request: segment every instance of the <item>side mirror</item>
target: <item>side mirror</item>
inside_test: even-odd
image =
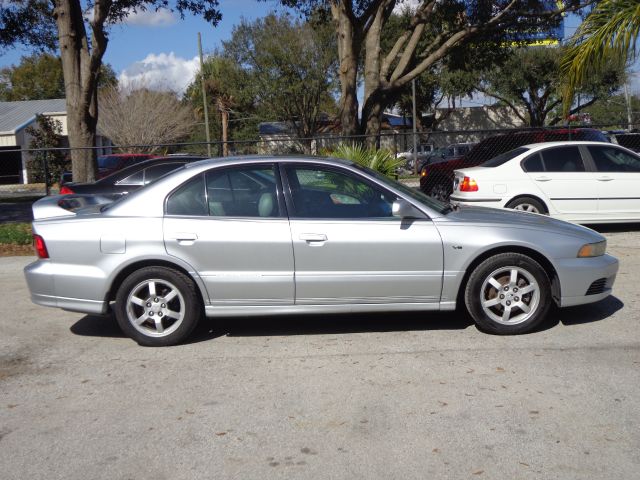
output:
[[[392,206],[392,212],[393,216],[403,218],[423,218],[426,216],[410,203],[403,199],[397,199]]]

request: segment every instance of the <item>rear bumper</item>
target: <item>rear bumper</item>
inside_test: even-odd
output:
[[[60,278],[59,284],[68,288],[63,288],[64,292],[57,291],[60,287],[56,288],[56,273],[61,267],[55,265],[48,261],[39,260],[27,265],[24,269],[25,278],[31,295],[31,300],[36,304],[44,306],[56,307],[72,311],[93,314],[107,314],[108,302],[103,300],[87,298],[77,298],[68,294],[83,293],[83,290],[90,290],[96,293],[102,289],[91,287],[97,287],[101,279],[97,283],[95,277],[88,276],[79,280],[83,285],[73,285],[66,281],[64,275],[57,274]]]
[[[482,206],[496,208],[500,207],[504,199],[497,197],[491,197],[467,198],[456,196],[455,194],[450,197],[451,203],[455,204],[473,206]]]
[[[611,294],[620,262],[614,257],[607,254],[599,257],[587,258],[564,259],[559,261],[556,266],[561,286],[561,293],[560,306],[565,307],[586,304],[596,302],[605,298]]]

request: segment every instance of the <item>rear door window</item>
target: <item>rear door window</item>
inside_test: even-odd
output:
[[[578,146],[562,146],[545,149],[541,152],[544,168],[546,172],[585,172],[585,167]]]
[[[539,153],[535,153],[527,158],[522,162],[522,167],[525,172],[540,172],[544,171],[544,166],[543,168],[542,160]]]

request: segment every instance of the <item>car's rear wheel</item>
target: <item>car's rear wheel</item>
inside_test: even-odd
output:
[[[448,187],[444,184],[440,183],[435,185],[430,189],[429,194],[432,198],[434,198],[443,202],[448,202],[450,196],[452,192],[450,186]]]
[[[550,281],[544,269],[534,260],[528,256],[516,253],[502,253],[489,258],[476,267],[471,274],[465,290],[465,301],[468,311],[481,329],[496,334],[519,334],[531,331],[543,321],[552,303]]]
[[[517,210],[529,212],[532,213],[545,214],[549,213],[545,206],[542,202],[534,198],[530,197],[520,197],[507,204],[505,208],[511,208]]]
[[[177,344],[185,340],[192,332],[202,315],[201,303],[193,281],[181,272],[165,267],[145,267],[130,274],[122,283],[116,295],[115,312],[117,321],[123,332],[140,344],[146,346],[168,346]]]

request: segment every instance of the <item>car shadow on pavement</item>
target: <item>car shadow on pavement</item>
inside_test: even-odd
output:
[[[351,314],[313,314],[281,316],[204,318],[185,343],[190,344],[203,342],[224,336],[281,336],[389,332],[447,330],[463,330],[473,326],[474,322],[466,312],[460,310],[453,312],[418,312]],[[605,320],[623,307],[624,303],[615,297],[611,296],[595,304],[553,310],[546,321],[541,324],[533,333],[550,329],[561,323],[566,326],[583,324]],[[125,337],[112,316],[96,316],[86,315],[70,327],[71,332],[80,336],[123,338]]]
[[[222,336],[281,336],[304,335],[339,334],[439,330],[461,330],[473,325],[473,321],[467,314],[459,312],[444,313],[440,312],[412,312],[388,313],[349,314],[310,314],[290,316],[272,316],[208,319],[200,325],[208,328],[206,332],[195,331],[194,341],[201,341],[196,335],[204,333],[211,338]]]
[[[624,303],[616,297],[612,295],[596,303],[560,309],[557,308],[553,310],[545,322],[544,321],[539,330],[544,330],[552,328],[560,323],[566,326],[579,325],[605,320],[624,307]]]
[[[117,338],[124,338],[125,336],[119,327],[114,317],[110,315],[99,316],[87,315],[83,317],[70,327],[70,331],[74,334],[80,336],[106,337]]]
[[[316,314],[277,316],[204,318],[187,340],[186,344],[197,343],[225,336],[277,336],[331,334],[342,334],[372,332],[437,330],[461,330],[473,325],[473,320],[464,312],[409,312],[407,313],[338,314],[327,315]],[[74,335],[87,336],[121,338],[125,337],[113,316],[96,316],[88,315],[83,317],[69,328]]]

